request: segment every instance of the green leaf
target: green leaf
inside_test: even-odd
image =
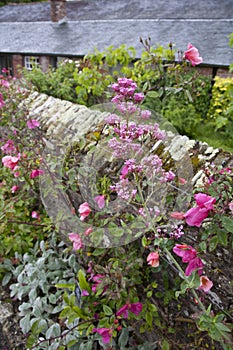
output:
[[[75,289],[75,285],[74,283],[70,284],[72,283],[62,283],[60,284],[55,284],[55,287],[59,289],[68,289],[73,292]]]
[[[47,340],[48,339],[55,337],[60,336],[61,332],[61,329],[59,324],[57,323],[53,324],[52,324],[47,331],[45,336]]]
[[[228,233],[226,231],[222,231],[222,230],[218,232],[218,237],[219,243],[220,243],[225,246],[227,246],[228,242]]]
[[[221,219],[223,225],[225,229],[229,232],[233,233],[233,219],[232,219],[229,217],[223,216]]]
[[[89,285],[82,270],[80,269],[78,272],[78,279],[81,290],[86,290],[90,292],[90,290],[91,290]]]
[[[147,324],[151,327],[152,327],[152,323],[153,317],[151,312],[147,311],[146,313],[146,317],[145,317]]]
[[[108,306],[107,305],[103,305],[103,309],[106,316],[111,316],[113,313],[112,309]]]
[[[209,251],[211,252],[215,250],[219,242],[218,237],[219,236],[215,235],[210,239],[209,244]]]
[[[23,333],[28,333],[31,328],[30,319],[30,314],[27,314],[25,317],[20,320],[20,326],[22,330]]]
[[[6,286],[10,280],[12,276],[12,274],[10,273],[6,273],[3,278],[2,281],[2,286]]]
[[[59,315],[60,320],[61,319],[65,318],[69,318],[69,317],[72,313],[72,308],[71,310],[70,306],[66,306],[61,312]]]
[[[121,348],[125,347],[127,345],[129,338],[129,332],[127,328],[123,328],[119,337],[118,343]]]
[[[33,345],[38,342],[38,339],[35,335],[31,334],[30,335],[27,339],[27,348],[30,348],[28,349],[32,348]]]
[[[170,348],[170,346],[167,340],[165,338],[162,343],[162,350],[169,350]]]

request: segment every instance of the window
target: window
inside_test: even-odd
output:
[[[25,56],[24,59],[24,65],[26,69],[30,71],[31,70],[33,69],[31,68],[38,66],[39,64],[39,57],[27,56]]]
[[[10,55],[5,55],[1,54],[0,57],[0,75],[3,68],[5,68],[9,70],[12,75],[12,56]]]

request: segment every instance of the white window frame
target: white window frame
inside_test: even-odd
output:
[[[34,67],[39,65],[39,57],[37,56],[24,56],[24,65],[27,70],[31,71],[33,68]]]

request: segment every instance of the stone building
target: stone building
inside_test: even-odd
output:
[[[19,76],[19,67],[25,67],[30,70],[33,64],[40,64],[45,72],[49,66],[56,67],[58,61],[62,58],[79,58],[92,51],[96,48],[102,50],[111,45],[117,47],[122,44],[135,47],[139,58],[143,48],[139,38],[145,39],[150,37],[153,45],[160,44],[165,46],[170,42],[175,43],[176,47],[183,51],[187,48],[189,42],[198,48],[204,62],[198,67],[205,73],[213,75],[227,75],[229,64],[233,62],[233,51],[229,46],[229,36],[233,29],[233,0],[200,0],[197,5],[196,1],[176,0],[82,0],[76,1],[54,0],[37,3],[24,3],[7,5],[0,8],[0,68],[8,67],[14,76]]]

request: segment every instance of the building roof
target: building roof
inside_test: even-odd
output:
[[[181,50],[185,50],[189,42],[198,48],[205,64],[220,66],[227,66],[233,62],[233,51],[229,46],[229,36],[233,31],[233,0],[201,0],[197,3],[193,0],[81,0],[79,1],[67,1],[67,19],[60,24],[50,21],[50,6],[49,2],[10,5],[0,7],[0,53],[51,54],[61,56],[82,56],[96,49],[102,50],[111,45],[117,47],[122,44],[135,47],[139,58],[143,48],[138,38],[151,38],[152,45],[160,44],[165,45],[172,41]]]

